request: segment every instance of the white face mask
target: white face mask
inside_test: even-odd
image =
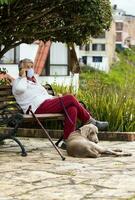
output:
[[[35,69],[31,68],[27,70],[27,76],[28,78],[32,78],[34,75],[34,70]]]

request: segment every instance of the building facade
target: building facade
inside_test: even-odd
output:
[[[90,43],[82,46],[80,46],[79,56],[80,64],[82,65],[86,65],[102,71],[109,72],[110,66],[112,63],[114,59],[115,53],[115,24],[113,20],[109,31],[105,31],[104,33],[100,35],[96,38],[92,38]]]
[[[116,5],[115,5],[113,9],[113,14],[115,22],[116,30],[116,48],[121,50],[121,49],[125,48],[129,48],[130,47],[135,46],[135,16],[131,15],[126,15],[126,12],[121,9],[118,9]]]

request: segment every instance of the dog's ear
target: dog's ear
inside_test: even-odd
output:
[[[98,129],[94,124],[93,126],[89,126],[89,133],[87,137],[88,139],[89,140],[93,142],[98,143],[99,142],[97,134],[98,134]]]
[[[87,125],[83,125],[85,126],[80,127],[80,131],[82,136],[87,138],[89,133],[89,126]]]
[[[98,134],[98,129],[95,125],[91,124],[89,124],[89,128],[90,132],[96,132],[94,133]]]

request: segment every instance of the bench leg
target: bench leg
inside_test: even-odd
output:
[[[0,145],[4,145],[4,141],[2,140],[0,140]]]
[[[27,156],[27,153],[23,145],[22,144],[16,137],[12,136],[8,139],[12,138],[10,139],[12,139],[19,145],[22,151],[21,155],[23,156]]]

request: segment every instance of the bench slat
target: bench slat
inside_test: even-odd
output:
[[[58,117],[63,117],[64,115],[60,113],[47,113],[45,114],[36,114],[34,115],[38,118],[49,118],[47,117],[51,118],[49,117],[53,118]],[[24,114],[23,117],[26,118],[33,118],[32,115]]]
[[[3,90],[12,90],[12,87],[9,85],[0,85],[0,91]]]
[[[0,102],[12,102],[10,101],[15,102],[15,98],[12,96],[8,96],[6,97],[0,97]]]
[[[12,91],[10,90],[0,90],[0,96],[3,96],[12,95]]]
[[[38,118],[62,118],[63,120],[64,116],[64,115],[60,113],[47,113],[45,114],[36,114],[34,115]],[[28,119],[33,118],[33,116],[28,114],[23,114],[24,119]]]

